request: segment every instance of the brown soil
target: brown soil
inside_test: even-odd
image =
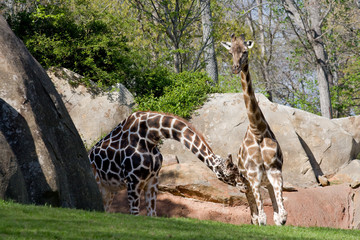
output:
[[[351,209],[350,198],[352,190],[348,185],[338,185],[323,188],[299,189],[295,192],[284,192],[284,199],[285,207],[288,212],[288,220],[286,225],[301,226],[314,226],[325,227],[342,228],[346,229],[350,228],[352,218],[350,213]],[[160,192],[157,201],[157,210],[158,216],[169,217],[183,217],[194,218],[202,220],[211,220],[234,224],[250,224],[250,212],[249,207],[245,205],[235,206],[228,206],[218,203],[206,202],[198,200],[176,196],[166,192]],[[114,212],[128,213],[128,205],[125,190],[116,195],[111,211]],[[274,224],[272,217],[273,213],[271,203],[269,199],[265,199],[264,203],[267,216],[267,224],[272,225]],[[142,199],[141,210],[141,215],[146,215],[144,203],[144,199]]]

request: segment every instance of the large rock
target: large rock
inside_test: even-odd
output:
[[[199,161],[193,162],[174,164],[167,166],[163,166],[160,172],[159,188],[160,190],[169,192],[175,195],[197,199],[210,202],[221,203],[231,205],[240,205],[246,203],[246,199],[245,195],[241,193],[234,187],[228,185],[218,180],[216,176],[206,165]]]
[[[344,184],[322,188],[321,187],[304,189],[300,188],[294,192],[284,192],[284,201],[285,207],[288,212],[288,217],[286,225],[308,227],[326,227],[348,229],[360,229],[360,190],[354,190]],[[208,220],[219,221],[234,224],[250,224],[250,211],[248,206],[244,205],[239,205],[231,206],[220,203],[206,202],[195,199],[172,195],[167,192],[159,192],[157,204],[157,210],[158,216],[171,217],[187,217]],[[122,191],[116,197],[111,209],[112,212],[129,213],[126,191]],[[266,198],[264,202],[264,209],[267,215],[267,223],[274,226],[273,217],[273,211],[270,199]],[[140,215],[146,215],[146,207],[145,200],[143,197],[140,202],[141,206],[140,211]]]
[[[344,164],[335,175],[330,178],[329,180],[332,184],[349,183],[356,184],[358,181],[360,184],[360,160],[356,159],[354,159],[348,163]]]
[[[353,136],[354,140],[354,144],[356,147],[354,150],[354,155],[356,155],[356,153],[360,153],[360,115],[358,116],[352,116],[343,118],[333,119],[332,118],[332,122],[336,123],[338,125],[342,128],[348,133]],[[360,157],[358,154],[358,158]]]
[[[358,189],[353,195],[351,199],[354,201],[352,201],[353,205],[353,213],[352,224],[352,228],[356,229],[360,229],[360,190]]]
[[[99,210],[103,209],[100,195],[89,165],[87,154],[80,137],[60,97],[51,81],[44,70],[37,61],[33,58],[24,45],[13,33],[2,16],[0,16],[0,144],[0,198],[13,199],[22,203],[48,204],[56,206]]]
[[[318,176],[334,174],[343,164],[348,162],[355,157],[358,152],[356,142],[353,136],[340,127],[331,120],[300,110],[270,102],[268,99],[261,94],[256,94],[260,106],[271,128],[275,134],[281,146],[284,156],[283,174],[285,182],[297,186],[307,187],[318,183]],[[224,157],[230,152],[235,159],[241,143],[248,125],[248,120],[242,93],[237,93],[233,94],[213,94],[206,103],[192,115],[191,123],[203,134],[215,153]],[[197,158],[177,142],[167,140],[161,148],[163,153],[176,155],[180,162],[198,161]]]
[[[335,173],[342,165],[350,161],[356,157],[355,153],[357,147],[353,138],[349,133],[345,131],[332,121],[326,118],[322,117],[300,110],[296,110],[290,117],[293,126],[304,148],[308,155],[312,168],[316,175],[327,175]]]
[[[63,101],[86,147],[89,148],[99,140],[101,136],[107,134],[124,119],[131,114],[134,103],[134,98],[130,92],[121,84],[116,88],[108,92],[102,91],[97,87],[88,88],[83,85],[79,84],[79,80],[83,77],[65,68],[52,68],[46,71],[53,82]]]

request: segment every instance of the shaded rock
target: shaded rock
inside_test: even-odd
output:
[[[42,67],[31,55],[21,41],[15,36],[2,16],[0,16],[0,144],[0,198],[12,199],[21,203],[46,204],[57,206],[98,210],[103,210],[101,198],[88,162],[87,154],[80,137],[60,97],[51,81]]]
[[[164,192],[160,191],[158,195],[157,204],[157,215],[163,217],[183,217],[194,218],[202,220],[211,220],[234,224],[250,224],[250,210],[245,205],[235,206],[230,206],[219,203],[207,202],[195,199],[173,195],[168,192]],[[113,212],[129,213],[126,191],[121,191],[116,195],[110,211]],[[145,199],[142,196],[140,203],[140,215],[146,215]]]
[[[89,148],[97,142],[103,135],[107,134],[124,119],[131,114],[134,103],[134,99],[132,95],[123,85],[119,84],[116,88],[109,92],[105,92],[96,87],[88,88],[78,83],[82,76],[64,68],[50,68],[47,72],[60,95],[86,147]]]

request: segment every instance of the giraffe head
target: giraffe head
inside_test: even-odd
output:
[[[221,42],[222,45],[232,54],[233,58],[233,62],[232,71],[234,74],[238,74],[248,63],[248,50],[252,48],[255,42],[251,41],[245,41],[245,36],[242,34],[240,37],[236,37],[234,33],[231,36],[231,42]]]
[[[233,163],[231,154],[228,154],[228,155],[225,161],[219,156],[216,155],[217,161],[218,159],[219,164],[215,166],[217,174],[217,177],[224,182],[232,186],[236,186],[240,191],[245,193],[247,190],[245,183],[246,180],[240,172],[237,166]]]

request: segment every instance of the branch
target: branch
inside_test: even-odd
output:
[[[321,18],[319,25],[321,27],[323,23],[323,22],[332,9],[334,1],[331,1],[327,10]]]
[[[302,13],[300,9],[298,7],[293,0],[282,0],[282,5],[290,19],[294,19],[293,20],[298,26],[298,27],[306,32],[309,30],[309,27],[302,17],[303,16],[299,13]]]
[[[240,18],[245,17],[245,15],[249,14],[250,12],[259,7],[265,5],[279,5],[278,3],[272,2],[265,2],[267,3],[258,4],[252,7],[247,10],[241,15],[239,16]],[[244,9],[240,8],[237,4],[234,4],[237,9],[241,11],[242,10]]]

